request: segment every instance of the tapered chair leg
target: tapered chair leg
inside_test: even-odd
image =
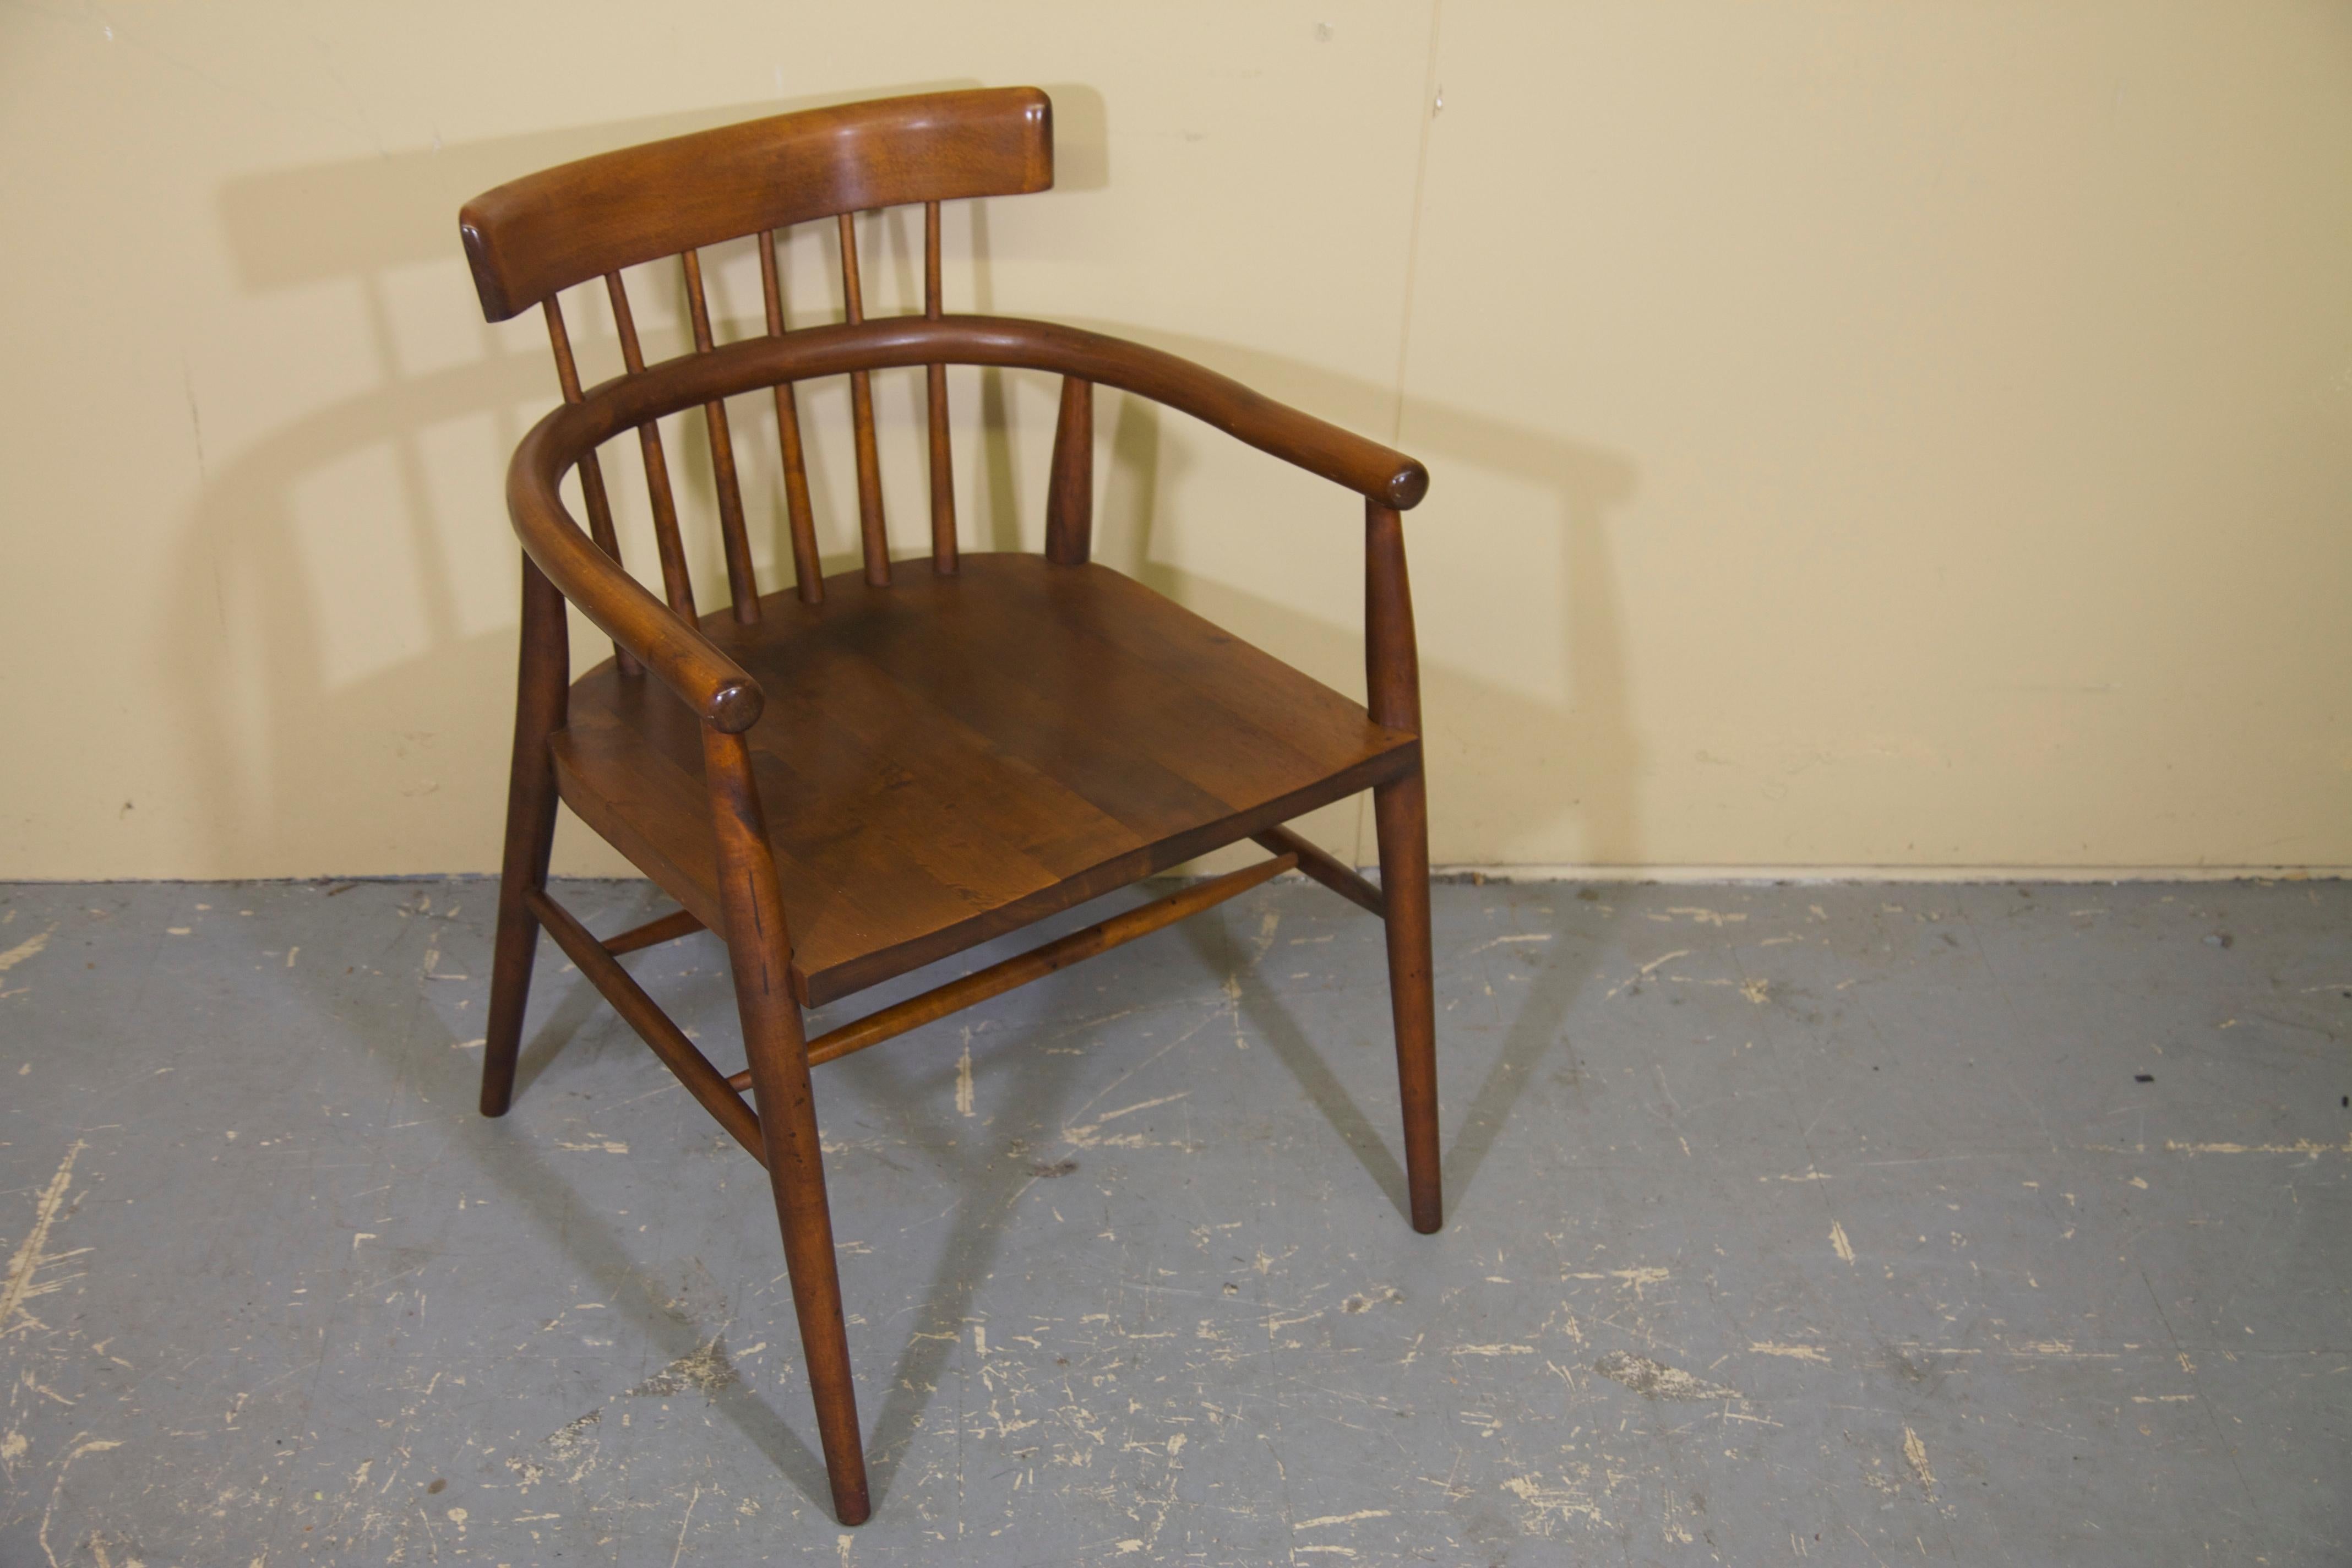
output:
[[[1410,774],[1377,787],[1373,803],[1381,863],[1395,1045],[1399,1072],[1412,1224],[1424,1235],[1441,1229],[1443,1215],[1436,1085],[1425,784],[1418,763]]]
[[[528,557],[523,563],[523,601],[516,720],[480,1103],[484,1116],[502,1116],[509,1108],[540,924],[526,901],[546,880],[559,799],[547,739],[565,722],[568,671],[568,637],[562,599]]]
[[[705,729],[705,762],[718,836],[727,941],[754,1097],[836,1517],[843,1525],[856,1526],[869,1518],[870,1503],[802,1015],[789,983],[790,943],[781,893],[742,737]]]

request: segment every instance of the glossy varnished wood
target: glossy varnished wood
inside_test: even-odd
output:
[[[926,366],[927,425],[934,572],[951,574],[957,570],[958,557],[946,365],[936,363]],[[925,316],[939,321],[943,315],[940,205],[934,201],[926,204],[924,252]]]
[[[793,945],[767,832],[761,795],[745,738],[703,726],[701,735],[709,817],[715,829],[720,930],[726,936],[752,1089],[835,1513],[844,1525],[861,1524],[871,1511],[849,1355],[826,1186],[802,1016],[787,978]]]
[[[583,456],[576,467],[590,522],[590,535],[596,545],[617,564],[623,561],[604,479],[600,455],[593,450]],[[551,294],[541,304],[558,374],[559,387],[567,404],[583,402],[583,393],[560,300]],[[615,656],[625,672],[635,674],[643,668],[618,640],[614,640]]]
[[[854,447],[865,579],[874,585],[887,585],[890,574],[870,373],[861,368],[849,371]],[[854,325],[864,321],[862,285],[854,216],[844,212],[837,220],[845,322]]]
[[[719,1073],[617,962],[610,946],[599,942],[579,921],[541,890],[529,894],[530,908],[551,938],[730,1136],[764,1163],[766,1157],[757,1117],[740,1097],[739,1087]]]
[[[1443,1212],[1437,1104],[1425,785],[1418,750],[1409,769],[1375,786],[1374,811],[1382,876],[1382,896],[1412,1222],[1417,1230],[1432,1234],[1441,1227]],[[1418,734],[1421,723],[1418,660],[1401,517],[1395,510],[1372,500],[1366,504],[1365,595],[1366,658],[1370,713],[1380,722]]]
[[[731,427],[723,398],[703,405],[732,608],[739,620],[757,619],[759,593],[746,524],[741,490],[734,458]],[[691,328],[697,353],[709,353],[716,346],[698,252],[688,248],[680,257],[688,301]]]
[[[1406,455],[1294,409],[1175,355],[1079,329],[1004,318],[949,316],[940,320],[908,317],[804,329],[663,363],[594,388],[581,403],[555,408],[525,436],[508,473],[509,517],[528,552],[573,605],[633,651],[698,714],[732,733],[755,722],[763,698],[741,669],[614,564],[572,521],[559,490],[562,472],[605,440],[686,406],[779,383],[866,369],[940,363],[1007,365],[1047,370],[1138,394],[1193,416],[1261,449],[1399,510],[1417,503],[1428,487],[1425,468]]]
[[[1085,378],[1066,374],[1063,383],[1049,476],[1045,554],[1057,564],[1073,565],[1086,563],[1091,552],[1093,472],[1093,385]]]
[[[601,944],[607,953],[617,955],[667,942],[705,929],[705,922],[691,912],[681,910],[603,941]]]
[[[697,611],[667,458],[666,448],[656,415],[636,424],[661,574],[669,609],[690,619]],[[646,365],[625,280],[618,272],[610,272],[604,280],[627,374],[642,376]]]
[[[1063,568],[1027,555],[967,554],[956,577],[912,574],[880,590],[846,573],[830,579],[821,606],[771,595],[756,627],[710,616],[702,630],[766,692],[764,715],[749,733],[797,943],[793,986],[814,1005],[961,950],[1400,773],[1419,753],[1413,736],[1371,723],[1360,707],[1132,581],[1098,564]],[[698,917],[718,923],[712,837],[698,776],[700,725],[663,689],[605,667],[578,681],[554,752],[566,802]]]
[[[1440,1225],[1426,833],[1417,668],[1399,512],[1421,500],[1428,476],[1413,460],[1168,354],[1087,331],[944,311],[940,203],[1043,190],[1052,183],[1050,105],[1035,89],[919,95],[775,118],[608,154],[511,182],[467,205],[460,229],[487,316],[543,306],[564,403],[525,436],[509,472],[508,508],[526,556],[517,710],[481,1109],[508,1109],[537,939],[543,929],[711,1114],[768,1168],[835,1516],[856,1525],[870,1506],[810,1069],[1171,923],[1294,866],[1385,921],[1412,1223]],[[1160,401],[1364,497],[1367,702],[1360,707],[1121,575],[1091,563],[1095,386]],[[952,364],[1024,367],[1062,376],[1041,560],[959,550],[946,373]],[[808,1040],[801,1012],[1248,837],[1276,858],[1133,909]],[[706,926],[726,942],[748,1068],[724,1079],[616,958]],[[544,890],[559,796],[678,900],[681,910],[601,942]],[[932,570],[894,574],[887,551],[872,374],[924,368]],[[822,576],[794,384],[832,374],[850,378],[862,572]],[[773,395],[794,586],[760,595],[727,400],[750,392]],[[698,406],[708,433],[729,605],[698,616],[659,422]],[[921,313],[867,321],[857,254],[857,215],[902,204],[924,208]],[[833,219],[842,265],[843,323],[787,331],[776,251],[781,229]],[[598,448],[635,435],[647,481],[663,599],[623,568]],[[765,333],[719,344],[699,250],[748,236],[759,250]],[[677,255],[692,335],[690,353],[648,363],[631,310],[625,269]],[[1305,811],[1370,787],[1382,865],[1379,888],[1281,825]],[[625,374],[583,388],[558,295],[603,279]],[[614,637],[615,660],[569,682],[566,602]],[[569,514],[560,481],[577,469],[589,524]]]
[[[1251,835],[1254,841],[1276,853],[1293,856],[1300,871],[1375,916],[1386,916],[1385,901],[1379,888],[1366,881],[1359,873],[1288,828],[1279,826]]]
[[[1161,930],[1255,888],[1298,864],[1297,856],[1286,852],[1233,873],[1184,887],[1178,891],[868,1015],[809,1041],[808,1055],[813,1067],[862,1050]],[[748,1088],[751,1079],[748,1070],[726,1080],[734,1088]]]
[[[691,248],[811,220],[904,205],[1043,191],[1054,181],[1050,101],[1034,87],[916,95],[773,117],[608,153],[525,176],[475,197],[459,213],[460,230],[486,317],[501,321],[573,284]]]
[[[530,903],[546,881],[559,798],[550,742],[567,721],[568,618],[562,599],[551,583],[526,558],[523,563],[516,710],[510,758],[510,779],[479,1109],[485,1116],[501,1117],[509,1107],[540,927]],[[615,675],[643,686],[644,675],[622,677]]]
[[[817,548],[794,386],[788,381],[778,381],[772,390],[778,426],[789,534],[795,567],[796,593],[806,603],[821,601],[823,573]],[[756,237],[761,276],[764,318],[769,336],[781,337],[785,330],[774,234],[763,232]]]

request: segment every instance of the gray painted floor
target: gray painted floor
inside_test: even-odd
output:
[[[1,1563],[8,1564],[1190,1563],[2321,1563],[2352,1559],[2352,886],[1441,887],[1436,902],[1449,1227],[1425,1239],[1404,1224],[1377,924],[1313,885],[1288,883],[820,1073],[820,1099],[878,1511],[856,1532],[829,1520],[765,1182],[548,948],[515,1112],[499,1123],[473,1113],[492,887],[467,882],[0,888]],[[720,950],[702,935],[630,961],[725,1067],[737,1065]],[[608,931],[659,908],[641,884],[579,883],[562,894]]]

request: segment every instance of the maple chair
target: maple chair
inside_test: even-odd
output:
[[[480,1110],[494,1118],[509,1109],[537,938],[542,929],[771,1177],[836,1516],[856,1525],[870,1511],[809,1069],[1140,936],[1295,868],[1385,920],[1412,1223],[1424,1233],[1441,1225],[1427,862],[1417,668],[1400,516],[1425,493],[1422,465],[1161,352],[1061,325],[942,312],[940,203],[1043,191],[1052,184],[1051,106],[1043,91],[1013,89],[919,95],[783,115],[627,149],[544,171],[483,194],[462,209],[460,232],[488,319],[543,310],[564,401],[523,437],[509,471],[507,500],[524,553],[517,719]],[[1365,498],[1368,710],[1090,559],[1093,388],[1104,384],[1181,410]],[[1043,558],[959,550],[947,414],[947,364],[1019,367],[1062,375]],[[807,1039],[801,1014],[1244,838],[1273,855]],[[704,1057],[616,959],[706,927],[727,941],[748,1069],[730,1077]],[[817,553],[793,384],[836,374],[850,378],[863,569],[824,577]],[[547,894],[545,880],[560,798],[681,906],[638,929],[599,940]],[[887,552],[869,373],[928,366],[930,556],[893,562]],[[779,426],[794,589],[760,595],[725,400],[772,393]],[[730,604],[705,614],[694,597],[658,418],[703,410]],[[925,313],[865,320],[852,215],[913,203],[925,210]],[[785,331],[774,247],[779,230],[836,220],[846,321]],[[598,447],[633,434],[641,449],[664,596],[658,600],[622,566]],[[767,331],[721,346],[714,341],[698,248],[757,236]],[[647,365],[630,312],[623,269],[675,255],[681,265],[695,352]],[[1367,787],[1374,792],[1381,876],[1377,888],[1281,825]],[[598,279],[608,294],[626,374],[583,391],[558,296]],[[565,601],[614,638],[614,658],[571,681]],[[583,531],[558,490],[575,468],[589,524]]]

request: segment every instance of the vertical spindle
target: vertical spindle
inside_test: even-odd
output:
[[[666,596],[672,609],[692,623],[697,620],[690,578],[680,537],[678,521],[666,462],[666,453],[656,421],[649,420],[638,428]],[[604,276],[623,350],[625,369],[632,374],[643,372],[644,360],[624,281],[617,270]]]
[[[743,505],[732,449],[731,432],[723,399],[714,399],[704,405],[734,619],[742,624],[755,624],[760,618],[758,586],[745,523]],[[704,355],[713,351],[714,342],[698,250],[691,247],[680,253],[697,353]]]
[[[946,365],[936,363],[926,366],[933,569],[940,574],[954,574],[959,567],[948,401]],[[933,201],[925,203],[925,315],[933,321],[944,314],[941,274],[940,203]]]
[[[866,579],[873,586],[888,585],[889,566],[869,373],[856,370],[850,374],[861,531]],[[837,219],[844,281],[845,319],[852,323],[862,322],[864,315],[853,214],[844,213]]]
[[[799,599],[807,604],[820,604],[824,597],[823,571],[817,550],[793,383],[783,382],[774,387],[789,526]],[[767,329],[771,336],[782,336],[785,331],[776,249],[781,235],[772,230],[758,237]]]
[[[1048,560],[1066,566],[1085,563],[1089,558],[1091,543],[1093,467],[1092,383],[1074,376],[1064,377],[1052,461],[1047,504],[1045,554]]]
[[[577,465],[594,543],[618,564],[622,558],[597,452],[592,448]],[[584,398],[558,295],[551,293],[543,302],[543,313],[549,331],[562,395],[567,403],[578,404]],[[614,646],[618,668],[626,676],[642,675],[642,665],[615,639]]]

